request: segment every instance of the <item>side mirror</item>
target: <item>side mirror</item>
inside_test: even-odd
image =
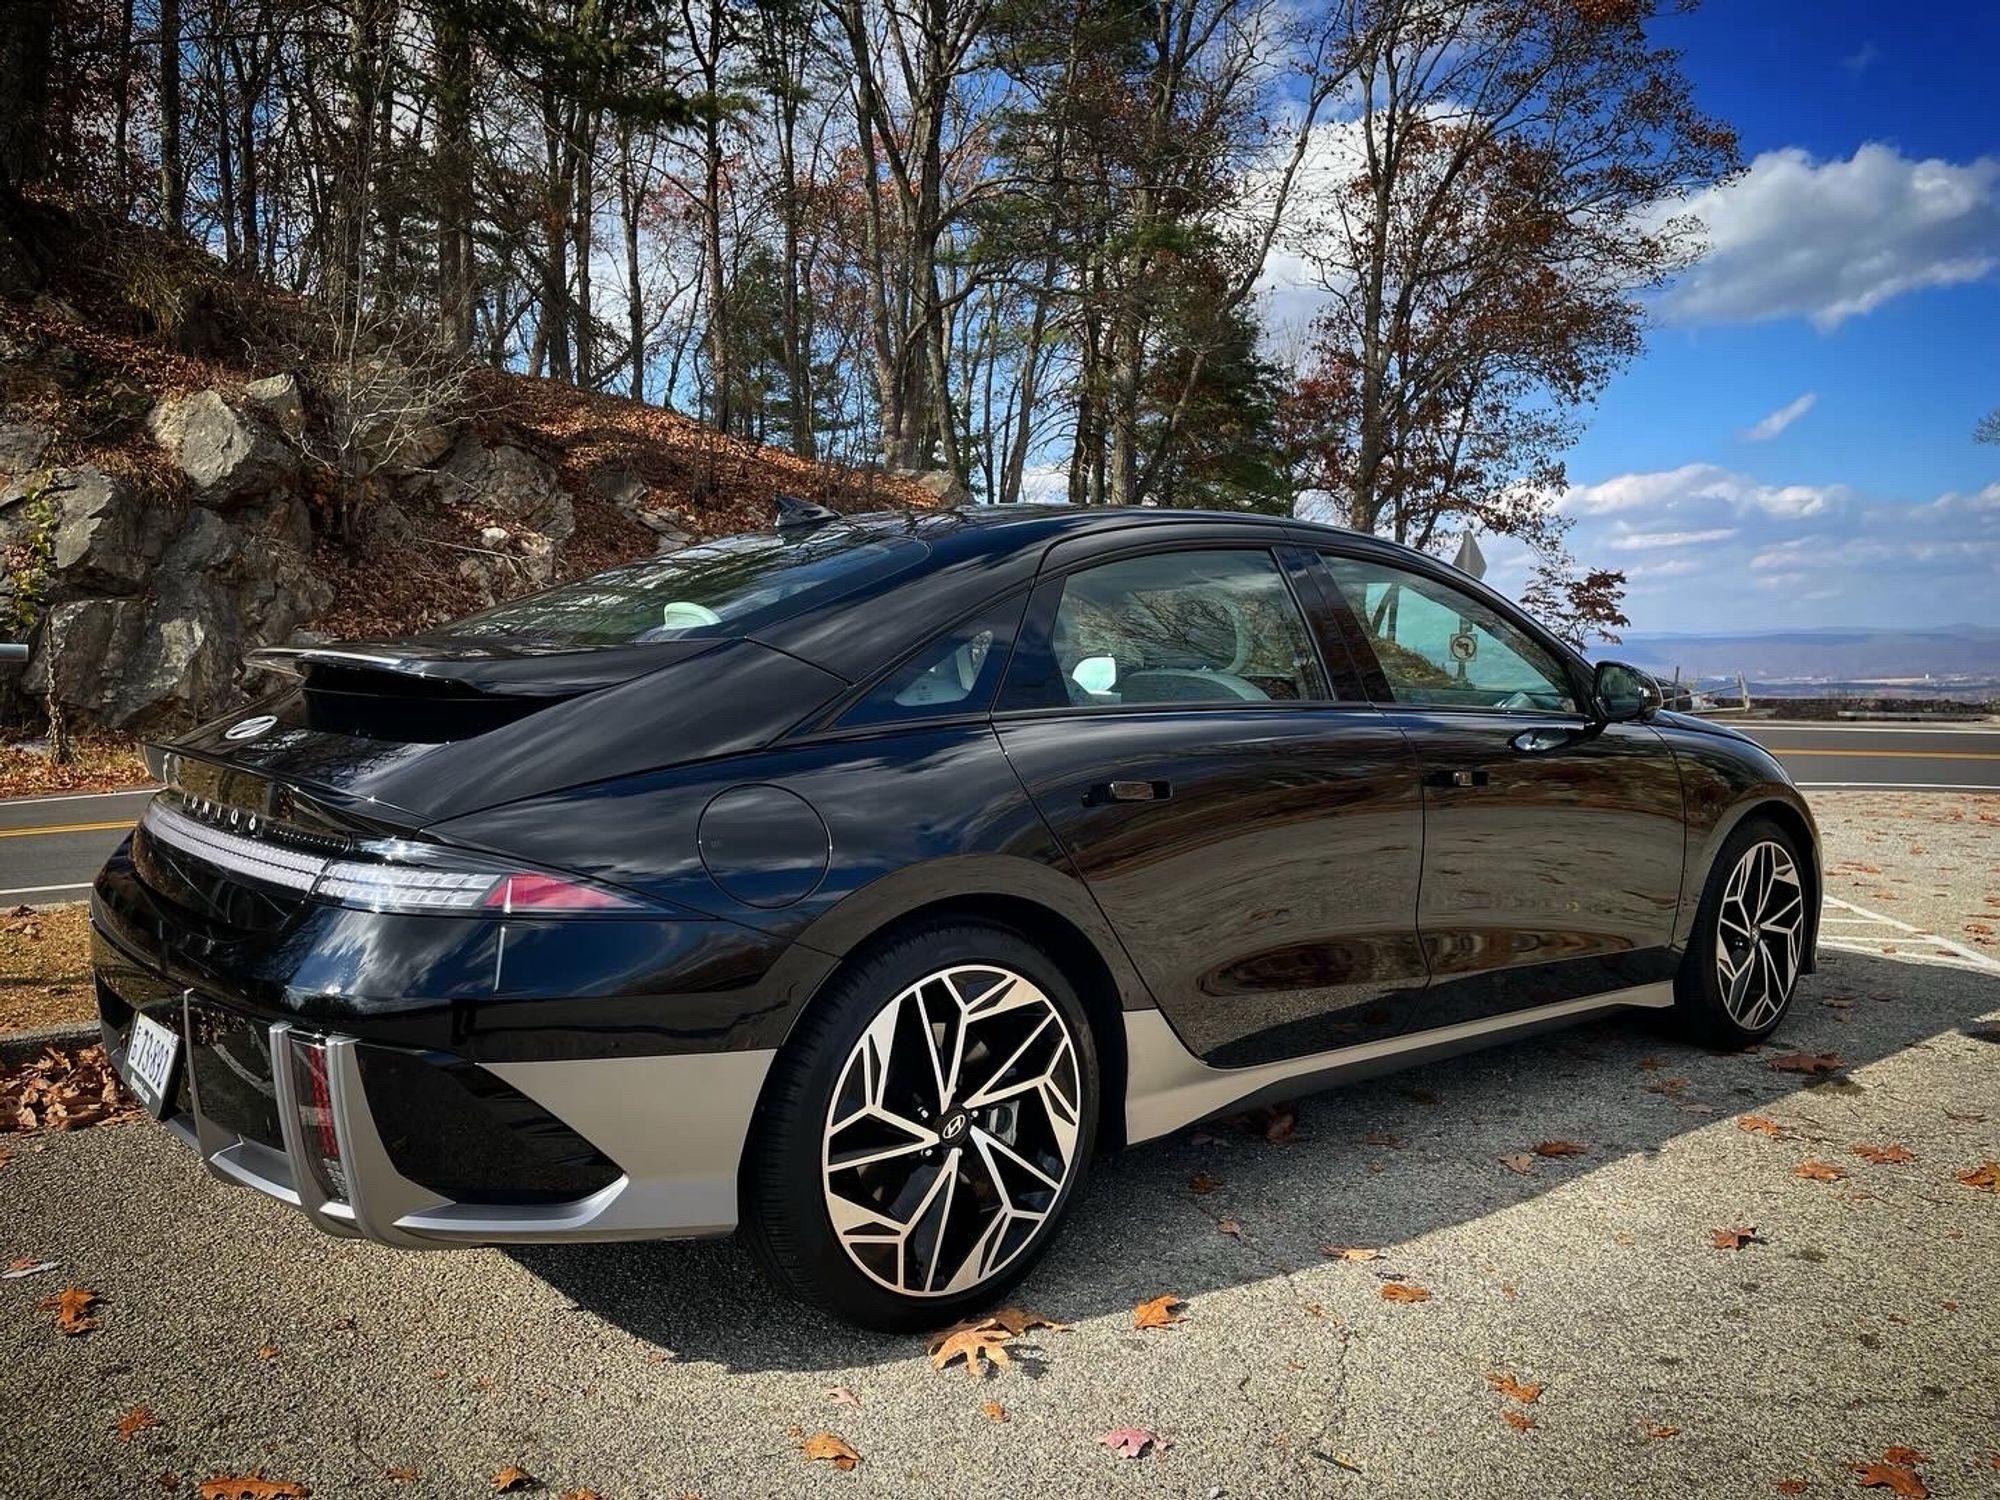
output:
[[[1661,707],[1664,696],[1653,677],[1638,668],[1617,661],[1603,661],[1595,667],[1592,690],[1594,716],[1601,722],[1610,723],[1638,719]]]
[[[1088,694],[1099,695],[1109,693],[1115,686],[1117,679],[1117,665],[1115,659],[1109,656],[1094,656],[1080,659],[1072,670],[1072,680]]]

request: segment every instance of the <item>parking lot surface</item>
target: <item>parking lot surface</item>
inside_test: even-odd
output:
[[[0,1282],[0,1496],[190,1495],[210,1476],[259,1473],[327,1495],[492,1495],[495,1473],[517,1464],[550,1496],[938,1495],[1523,1496],[1823,1494],[1854,1489],[1859,1464],[1894,1462],[1937,1495],[2000,1495],[2000,1193],[1981,1185],[2000,1138],[2000,797],[1822,795],[1832,907],[1823,959],[1774,1042],[1749,1055],[1711,1055],[1637,1020],[1612,1020],[1300,1101],[1289,1137],[1215,1124],[1100,1162],[1063,1239],[1014,1300],[1070,1327],[1035,1330],[1008,1345],[1013,1364],[983,1378],[931,1367],[921,1339],[860,1334],[777,1298],[733,1244],[657,1244],[413,1253],[323,1239],[290,1210],[214,1181],[164,1132],[145,1122],[0,1141],[0,1257],[59,1262],[58,1269]],[[38,1302],[67,1286],[97,1293],[96,1329],[64,1337]],[[1135,1330],[1134,1304],[1167,1293],[1183,1299],[1184,1322]],[[802,1440],[827,1430],[860,1456],[850,1470],[804,1457]],[[1161,1435],[1166,1447],[1124,1459],[1099,1439],[1126,1425]],[[1777,1066],[1796,1052],[1833,1058],[1819,1074]],[[142,1406],[152,1420],[121,1437],[119,1420]]]

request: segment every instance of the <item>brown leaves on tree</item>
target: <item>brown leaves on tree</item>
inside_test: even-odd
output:
[[[1544,1389],[1543,1384],[1521,1381],[1509,1372],[1490,1372],[1486,1377],[1488,1384],[1499,1393],[1528,1405],[1538,1401]]]
[[[1839,1071],[1846,1065],[1837,1053],[1819,1053],[1796,1052],[1780,1055],[1769,1060],[1769,1067],[1774,1070],[1819,1076]]]
[[[1791,1175],[1808,1180],[1829,1183],[1843,1181],[1848,1175],[1847,1170],[1835,1164],[1824,1162],[1809,1158],[1792,1169]]]
[[[197,1491],[198,1500],[303,1500],[312,1492],[302,1484],[294,1481],[267,1479],[260,1470],[247,1475],[228,1475],[214,1476],[201,1482]]]
[[[2000,1162],[1988,1160],[1977,1167],[1956,1172],[1955,1177],[1960,1183],[1978,1190],[2000,1193]]]
[[[122,1440],[129,1441],[139,1433],[158,1425],[155,1415],[149,1406],[141,1404],[132,1407],[118,1417],[115,1426],[116,1435]]]
[[[1431,1300],[1432,1294],[1426,1287],[1414,1282],[1383,1282],[1379,1291],[1383,1300],[1401,1303],[1418,1303]]]
[[[1098,1441],[1120,1456],[1129,1459],[1138,1459],[1150,1452],[1157,1454],[1171,1445],[1170,1440],[1149,1429],[1132,1426],[1122,1426],[1100,1435]]]
[[[495,1493],[513,1493],[527,1490],[536,1486],[538,1482],[530,1473],[517,1464],[509,1464],[490,1476],[491,1485]]]
[[[1166,1327],[1186,1320],[1185,1315],[1179,1311],[1186,1304],[1177,1295],[1164,1294],[1141,1302],[1135,1306],[1133,1317],[1133,1327],[1140,1330]]]
[[[820,1431],[805,1438],[800,1445],[805,1461],[826,1462],[842,1472],[853,1470],[861,1460],[860,1456],[844,1439],[829,1431]]]
[[[1851,1147],[1852,1154],[1872,1164],[1878,1165],[1907,1163],[1915,1159],[1912,1152],[1900,1144],[1888,1144],[1878,1145],[1858,1143]]]
[[[1743,1225],[1715,1229],[1712,1233],[1712,1244],[1717,1250],[1737,1251],[1752,1243],[1765,1243],[1754,1226]]]
[[[1738,1129],[1745,1133],[1758,1133],[1774,1139],[1781,1138],[1785,1135],[1785,1128],[1773,1119],[1759,1115],[1745,1115],[1738,1118],[1736,1122]]]
[[[74,1336],[89,1332],[99,1327],[99,1321],[92,1313],[102,1300],[93,1292],[82,1288],[70,1287],[42,1300],[37,1304],[40,1309],[55,1312],[54,1326],[64,1336]]]
[[[0,1077],[0,1133],[74,1129],[135,1115],[139,1110],[107,1061],[100,1044],[77,1049],[47,1048],[40,1057]]]

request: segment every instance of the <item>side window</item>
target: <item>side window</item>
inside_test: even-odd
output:
[[[1329,696],[1302,616],[1276,561],[1267,550],[1172,551],[1103,564],[1067,576],[1051,628],[1047,660],[1026,664],[1009,689],[1007,706],[1015,708],[1255,703],[1325,699]]]
[[[1475,597],[1422,575],[1370,561],[1327,554],[1324,559],[1399,703],[1544,712],[1576,712],[1572,688],[1560,662],[1535,640]]]
[[[1026,594],[1016,594],[952,626],[895,668],[841,717],[840,726],[851,727],[981,712],[990,704],[1026,603]]]

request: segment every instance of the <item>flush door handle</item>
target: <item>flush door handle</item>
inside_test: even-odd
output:
[[[1097,784],[1091,787],[1086,796],[1086,802],[1094,805],[1154,802],[1167,800],[1172,796],[1171,782],[1164,780],[1120,779]]]
[[[1485,768],[1458,768],[1433,771],[1424,779],[1427,786],[1438,788],[1460,789],[1484,787],[1490,783],[1490,774]]]

